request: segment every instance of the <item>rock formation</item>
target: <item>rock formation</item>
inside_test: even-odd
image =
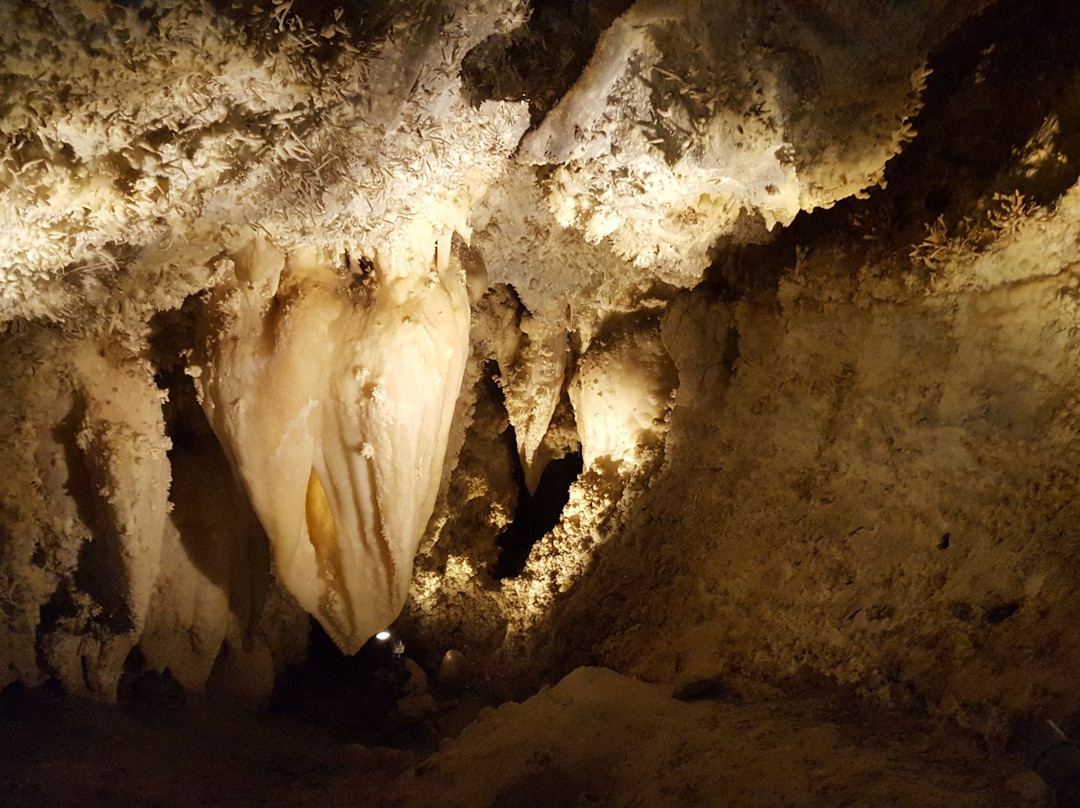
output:
[[[586,663],[665,683],[734,673],[775,682],[812,674],[890,704],[913,705],[998,738],[1012,717],[1038,710],[1076,711],[1076,530],[1080,185],[1080,24],[1054,2],[707,2],[703,0],[392,0],[340,3],[183,0],[18,2],[0,7],[0,468],[0,686],[58,679],[70,690],[111,700],[125,665],[145,664],[198,691],[228,664],[264,684],[303,654],[310,614],[347,654],[393,621],[433,669],[447,649],[462,653],[493,688],[515,693]],[[580,453],[584,462],[556,527],[538,539],[520,575],[495,576],[499,540],[521,497],[537,492],[549,463]]]

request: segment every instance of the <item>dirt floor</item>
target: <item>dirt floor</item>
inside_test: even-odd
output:
[[[0,708],[0,803],[11,808],[177,806],[516,806],[719,806],[745,808],[884,805],[999,808],[1045,808],[1053,803],[1048,791],[1019,757],[988,751],[975,739],[921,719],[871,712],[837,694],[780,699],[772,689],[736,682],[687,688],[675,699],[668,688],[639,682],[604,669],[582,668],[524,702],[483,709],[470,697],[443,700],[423,722],[410,725],[392,713],[380,726],[352,727],[300,715],[225,713],[209,704],[144,704],[113,708],[34,691],[5,697]]]

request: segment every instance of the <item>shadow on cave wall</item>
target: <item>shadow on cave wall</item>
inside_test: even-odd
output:
[[[68,475],[66,490],[75,504],[79,517],[91,533],[91,538],[80,546],[77,565],[71,583],[75,591],[87,593],[100,608],[92,619],[111,634],[125,634],[134,628],[129,602],[129,582],[123,559],[124,550],[112,508],[103,492],[109,488],[100,465],[102,458],[95,462],[80,443],[79,436],[86,418],[87,404],[83,391],[75,391],[71,409],[54,430],[53,437],[63,449]],[[66,586],[62,584],[42,610],[39,635],[46,635],[57,628],[59,621],[76,613],[77,609]]]
[[[1005,193],[1018,190],[1040,205],[1050,205],[1080,177],[1080,95],[1076,94],[1080,53],[1080,17],[1072,4],[1046,0],[1002,0],[956,31],[929,60],[933,71],[927,82],[924,108],[914,121],[917,136],[887,168],[885,196],[890,197],[899,224],[947,213],[964,213],[982,197],[995,191]],[[1062,127],[1052,143],[1068,162],[1064,165],[1026,175],[1013,172],[1017,151],[1027,144],[1051,115],[1058,119]]]
[[[187,559],[206,577],[228,594],[230,611],[249,633],[254,631],[269,592],[271,556],[269,541],[197,399],[193,382],[186,372],[186,357],[194,345],[195,321],[203,304],[193,296],[178,310],[165,311],[152,317],[151,355],[156,368],[156,384],[169,393],[164,408],[166,432],[172,443],[169,458],[173,478],[169,496],[172,507],[170,518],[176,527]]]
[[[296,26],[317,34],[332,25],[342,27],[349,33],[348,42],[354,47],[362,50],[388,34],[396,20],[405,15],[427,15],[439,7],[437,0],[336,0],[330,3],[319,0],[293,0],[288,4],[269,3],[258,0],[210,0],[210,6],[217,15],[229,21],[231,28],[245,31],[264,47],[269,48],[275,46],[282,32]],[[306,54],[310,59],[326,61],[344,57],[342,50],[328,41],[320,47],[309,48]],[[142,6],[142,0],[113,0],[119,4]],[[322,38],[314,36],[313,41],[317,42]]]

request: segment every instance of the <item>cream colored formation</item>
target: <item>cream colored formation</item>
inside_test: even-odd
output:
[[[166,0],[141,9],[90,0],[69,4],[11,3],[0,9],[0,71],[6,86],[0,129],[0,425],[0,684],[58,677],[71,689],[111,698],[132,649],[194,690],[219,676],[256,698],[302,650],[308,613],[349,653],[398,617],[433,654],[452,637],[492,672],[534,675],[564,650],[662,680],[732,669],[797,671],[792,648],[814,669],[861,687],[888,688],[874,625],[816,612],[856,570],[824,536],[869,537],[859,504],[818,485],[871,454],[880,430],[966,429],[941,461],[963,475],[998,437],[977,431],[975,405],[952,387],[936,405],[897,403],[862,377],[876,364],[842,336],[848,318],[873,309],[883,358],[903,366],[907,347],[971,346],[975,330],[1046,325],[1032,312],[1051,299],[1068,309],[1073,248],[1075,193],[1044,209],[998,197],[980,250],[937,231],[912,259],[825,248],[778,270],[777,290],[735,303],[697,285],[719,252],[772,240],[798,214],[868,193],[912,136],[931,49],[983,3],[861,4],[758,4],[636,0],[600,32],[584,71],[543,119],[530,123],[528,102],[465,85],[461,64],[477,46],[522,38],[529,8],[513,0],[400,1],[362,16],[350,6],[309,20],[281,1],[253,11]],[[496,430],[512,424],[527,486],[533,490],[549,460],[579,449],[586,463],[558,527],[537,545],[522,577],[495,584],[486,571],[516,498]],[[869,493],[903,499],[889,518],[910,512],[934,473],[896,460],[895,478]],[[865,598],[929,567],[908,564],[890,527]],[[209,429],[195,442],[166,437],[186,417],[178,392],[187,376]],[[992,340],[970,349],[971,386],[995,390]],[[947,531],[956,506],[916,514],[922,540]],[[980,309],[977,294],[1028,285],[998,310]],[[907,318],[943,329],[939,341],[905,329]],[[1062,418],[1063,408],[1039,414],[1012,400],[1018,419]],[[1054,377],[1071,349],[1064,344],[1038,373]],[[1055,150],[1045,144],[1017,160],[1049,161]],[[838,435],[850,455],[823,461]],[[501,400],[481,383],[497,367]],[[754,620],[772,633],[754,648]]]
[[[269,537],[279,578],[306,611],[317,617],[344,652],[352,653],[396,618],[408,591],[412,561],[433,509],[468,347],[469,309],[461,269],[451,259],[446,238],[433,264],[411,254],[380,256],[373,275],[351,289],[344,285],[327,259],[314,250],[297,250],[286,257],[267,247],[254,247],[240,274],[252,278],[246,286],[217,293],[204,334],[206,346],[190,367],[206,414]]]

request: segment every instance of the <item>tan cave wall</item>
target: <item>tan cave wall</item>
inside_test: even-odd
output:
[[[686,294],[670,305],[661,331],[679,376],[662,449],[625,481],[593,466],[575,483],[560,525],[537,544],[521,577],[491,583],[492,502],[508,496],[506,461],[467,444],[455,476],[468,505],[447,522],[439,543],[421,557],[407,626],[434,655],[454,647],[493,679],[547,675],[583,663],[605,664],[652,680],[677,683],[716,676],[782,682],[797,679],[834,681],[903,708],[932,709],[988,735],[1004,731],[1008,718],[1033,710],[1069,714],[1079,707],[1071,673],[1080,663],[1080,647],[1071,628],[1077,616],[1077,418],[1076,277],[1067,271],[975,293],[868,304],[816,298],[794,283],[782,283],[780,297],[727,303],[705,289]],[[498,403],[481,410],[484,431],[498,426]]]

